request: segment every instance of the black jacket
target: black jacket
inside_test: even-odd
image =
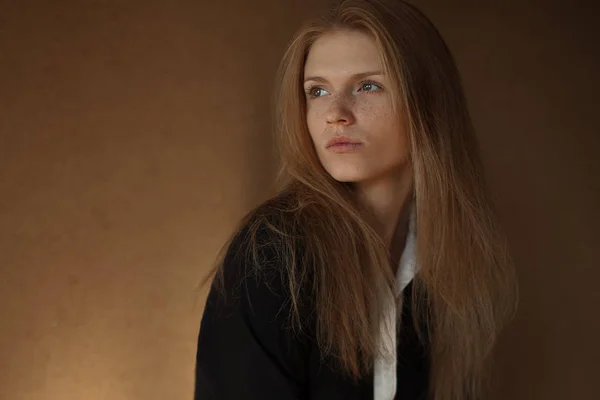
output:
[[[320,361],[320,353],[312,335],[301,336],[293,335],[288,322],[289,306],[283,269],[277,262],[277,252],[270,246],[264,246],[261,256],[265,263],[258,274],[248,265],[243,240],[246,231],[242,229],[229,247],[223,268],[227,296],[223,298],[213,285],[208,296],[198,338],[196,365],[195,400],[337,400],[373,400],[373,376],[367,376],[356,382],[333,368],[331,363]],[[411,284],[405,290],[402,330],[398,337],[397,390],[396,399],[403,400],[425,399],[428,377],[429,364],[426,348],[417,338],[412,323],[410,300]],[[268,238],[261,234],[259,241],[270,244]]]

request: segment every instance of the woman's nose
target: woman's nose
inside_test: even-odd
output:
[[[326,115],[327,123],[329,124],[350,125],[355,122],[354,116],[350,106],[346,100],[339,98],[332,101]]]

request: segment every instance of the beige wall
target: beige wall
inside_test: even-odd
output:
[[[242,211],[264,197],[273,172],[273,156],[268,135],[268,103],[275,66],[292,31],[318,0],[190,1],[107,1],[1,2],[0,10],[0,400],[105,399],[191,399],[196,336],[205,293],[194,293],[195,285]],[[542,2],[446,2],[417,0],[440,28],[458,59],[481,140],[492,190],[519,265],[523,299],[518,317],[503,339],[499,368],[499,399],[533,399],[600,398],[598,380],[598,277],[599,134],[596,122],[599,60],[594,53],[595,12],[583,2],[563,10]]]

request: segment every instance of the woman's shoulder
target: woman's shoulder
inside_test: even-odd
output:
[[[304,239],[303,228],[298,208],[295,203],[295,198],[293,193],[284,192],[265,201],[256,207],[244,217],[239,225],[234,239],[231,244],[232,249],[241,248],[247,250],[251,248],[258,248],[272,258],[285,258],[291,251],[297,255],[301,253]]]
[[[299,278],[306,275],[306,271],[300,273],[301,269],[306,267],[303,263],[303,241],[293,220],[293,215],[285,205],[286,198],[274,198],[263,203],[245,217],[234,233],[227,247],[213,287],[217,285],[223,296],[235,300],[263,303],[267,302],[276,306],[289,305],[291,298],[297,299],[305,294],[308,280]],[[299,283],[303,289],[292,289],[297,288]]]
[[[289,195],[280,195],[265,201],[248,213],[240,222],[228,246],[226,257],[243,256],[246,262],[253,261],[256,267],[263,269],[276,266],[280,267],[286,256],[289,252],[299,253],[302,243],[302,236],[295,221],[295,217],[289,206]]]
[[[291,242],[285,237],[286,225],[281,220],[283,214],[269,206],[258,210],[243,222],[230,241],[216,279],[221,285],[213,283],[206,302],[198,338],[196,381],[196,398],[276,398],[300,398],[298,391],[306,381],[308,355],[313,342],[311,333],[306,331],[308,314],[304,311],[295,314],[293,304],[296,300],[293,295],[294,289],[286,247]],[[302,325],[295,325],[300,320]]]

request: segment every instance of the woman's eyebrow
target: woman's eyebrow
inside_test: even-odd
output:
[[[380,71],[367,71],[369,72],[364,72],[355,74],[350,77],[351,80],[356,80],[369,76],[379,75],[383,75],[384,74]],[[310,81],[321,82],[325,83],[328,82],[325,78],[318,76],[309,76],[304,79],[304,82]]]

